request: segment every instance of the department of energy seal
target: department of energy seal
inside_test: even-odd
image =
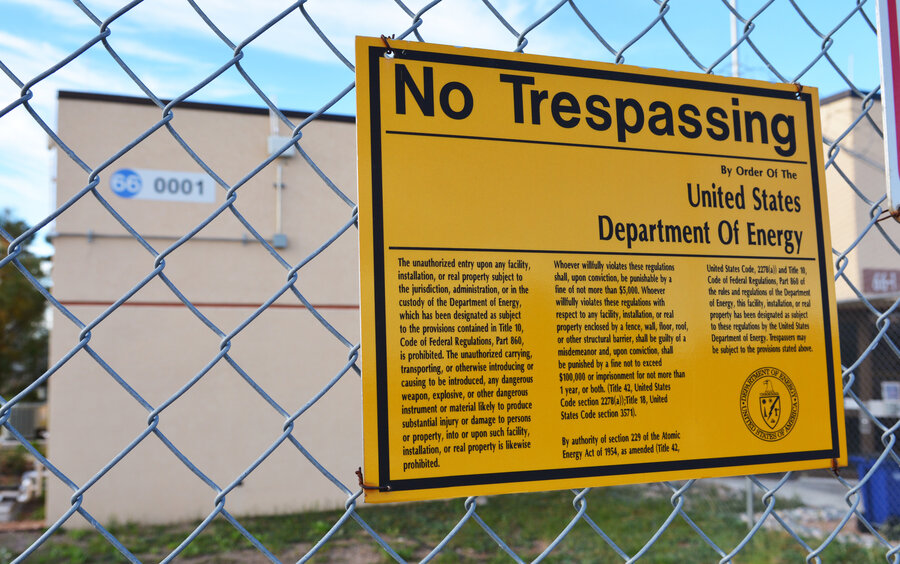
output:
[[[749,375],[742,386],[740,396],[740,407],[742,419],[749,430],[757,437],[766,441],[779,441],[789,434],[795,425],[799,414],[799,396],[793,383],[787,375],[779,369],[771,367],[764,367],[756,370]]]

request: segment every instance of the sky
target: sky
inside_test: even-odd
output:
[[[297,8],[257,37],[254,33],[292,5],[287,0],[194,0],[233,45],[247,42],[241,64],[247,73],[282,109],[313,111],[327,104],[354,80],[353,71],[325,43]],[[746,17],[766,8],[753,22],[752,41],[787,80],[794,80],[817,57],[824,42],[820,35],[830,36],[827,53],[844,74],[865,92],[879,87],[877,36],[858,12],[844,22],[856,5],[856,0],[738,0],[738,11]],[[178,97],[228,62],[234,49],[218,36],[185,0],[143,0],[110,23],[107,43],[154,94],[163,99]],[[81,0],[80,5],[62,0],[0,0],[0,64],[0,112],[22,95],[18,82],[29,83],[96,37],[102,21],[115,14],[126,3],[121,0]],[[50,138],[21,105],[0,116],[0,209],[7,208],[30,224],[38,223],[56,208],[53,181],[55,158],[69,158],[50,149]],[[354,35],[398,35],[409,29],[412,19],[395,0],[308,0],[302,8],[352,66]],[[57,91],[62,90],[144,96],[140,89],[100,42],[31,87],[33,110],[55,130]],[[429,42],[509,51],[517,48],[517,37],[501,23],[481,0],[445,0],[424,12],[419,32]],[[731,44],[730,13],[724,2],[713,0],[660,0],[666,10],[665,21],[705,69],[721,58]],[[527,53],[609,62],[616,59],[587,26],[568,2],[527,34]],[[577,0],[574,5],[615,52],[621,51],[657,17],[661,7],[655,0]],[[625,64],[688,71],[701,71],[661,22],[622,52]],[[192,101],[254,106],[264,104],[233,67],[188,98]],[[520,33],[556,7],[559,0],[494,0],[491,5]],[[849,86],[827,59],[821,57],[798,81],[819,88],[822,97],[846,90]],[[745,42],[739,49],[740,76],[774,82],[781,81]],[[354,115],[355,93],[351,91],[328,110],[332,113]],[[731,56],[726,56],[712,71],[721,75],[731,75]],[[432,3],[421,0],[405,0],[402,4],[415,13]],[[874,25],[876,8],[873,0],[866,1],[861,8]],[[41,234],[52,233],[52,223]]]

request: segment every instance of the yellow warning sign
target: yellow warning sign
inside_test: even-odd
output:
[[[380,502],[630,483],[829,467],[846,459],[833,285],[817,91],[810,88],[589,62],[406,42],[361,38],[357,42],[358,136],[365,484],[368,502]]]

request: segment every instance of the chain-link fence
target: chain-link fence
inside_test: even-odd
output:
[[[706,551],[697,559],[728,561],[758,549],[761,532],[774,527],[810,562],[846,543],[860,542],[894,562],[900,559],[891,527],[900,516],[896,437],[900,422],[900,354],[896,322],[899,290],[898,228],[886,213],[874,1],[808,2],[785,0],[725,2],[511,2],[495,1],[249,3],[240,7],[197,1],[75,2],[70,7],[46,6],[46,17],[68,19],[67,32],[81,46],[61,53],[40,36],[25,57],[0,55],[0,132],[15,139],[23,126],[41,128],[57,151],[57,199],[53,211],[19,237],[2,232],[10,247],[0,266],[3,276],[22,277],[41,292],[53,317],[50,366],[0,402],[0,423],[9,442],[23,445],[45,470],[50,498],[40,536],[9,556],[39,556],[66,528],[92,527],[128,561],[140,561],[115,532],[117,520],[174,521],[202,516],[202,521],[166,550],[165,562],[181,556],[212,523],[225,522],[265,559],[279,561],[264,536],[245,527],[243,514],[277,513],[344,503],[344,512],[321,527],[318,541],[290,558],[312,559],[343,530],[357,527],[386,559],[479,556],[451,546],[464,526],[476,527],[504,559],[553,558],[572,537],[575,525],[589,527],[593,540],[628,562],[644,558],[681,522]],[[328,114],[353,111],[353,34],[386,36],[731,75],[821,87],[827,179],[833,234],[848,441],[853,467],[844,471],[741,478],[736,494],[697,481],[629,488],[629,495],[666,507],[666,519],[645,529],[645,543],[626,547],[594,511],[610,500],[589,489],[571,492],[572,512],[541,546],[515,547],[472,497],[447,506],[457,520],[423,556],[402,550],[402,521],[385,528],[359,507],[362,490],[353,472],[361,459],[355,184],[352,119]],[[152,177],[164,194],[173,178],[182,194],[144,215],[114,184],[155,157],[159,171],[184,170],[197,176]],[[725,544],[693,513],[700,506],[740,500],[745,488],[757,506],[738,542]],[[49,451],[23,434],[13,414],[45,387],[50,388]],[[49,234],[55,245],[53,292],[21,259],[29,244]],[[818,504],[822,495],[823,487],[840,502],[812,528],[793,519],[796,509]],[[88,84],[101,94],[60,93],[59,116],[39,99],[74,84]],[[228,98],[236,83],[253,109],[197,104]],[[177,29],[207,45],[165,44],[167,29]],[[17,38],[0,31],[0,45],[13,54]],[[110,89],[138,95],[128,98],[101,95]],[[12,153],[0,157],[0,166],[13,167]],[[304,98],[284,96],[284,89],[308,93]],[[623,502],[618,522],[631,518]],[[306,107],[311,113],[289,112],[284,107]],[[44,64],[38,73],[22,60]],[[310,53],[301,65],[296,52]]]

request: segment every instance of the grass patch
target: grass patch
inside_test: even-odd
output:
[[[477,507],[477,515],[524,560],[532,560],[545,550],[576,515],[572,492],[565,491],[488,497],[486,504]],[[587,495],[587,515],[629,556],[640,550],[671,514],[670,491],[657,486],[597,488]],[[465,512],[463,499],[397,505],[360,507],[359,514],[404,560],[419,560],[428,554],[460,520]],[[295,561],[304,554],[341,518],[343,511],[324,511],[290,515],[241,518],[240,523],[280,560]],[[739,518],[745,506],[742,496],[700,488],[691,489],[683,509],[714,543],[727,551],[739,543],[748,530]],[[224,518],[217,518],[179,555],[180,562],[243,562],[257,556],[253,545]],[[96,531],[62,531],[35,552],[29,562],[125,562],[125,558]],[[110,531],[142,561],[159,561],[181,544],[199,523],[164,526],[140,526],[132,524],[110,524]],[[642,563],[718,562],[719,556],[682,517],[678,517],[645,554]],[[316,561],[394,561],[353,519],[349,519],[317,555]],[[510,558],[473,519],[468,520],[440,554],[439,562],[510,562]],[[587,523],[581,519],[552,552],[551,562],[619,562],[620,555]],[[735,559],[743,563],[804,562],[806,552],[785,533],[762,530]],[[822,556],[828,562],[883,562],[883,552],[844,543],[832,543]],[[10,558],[0,550],[0,563]]]

